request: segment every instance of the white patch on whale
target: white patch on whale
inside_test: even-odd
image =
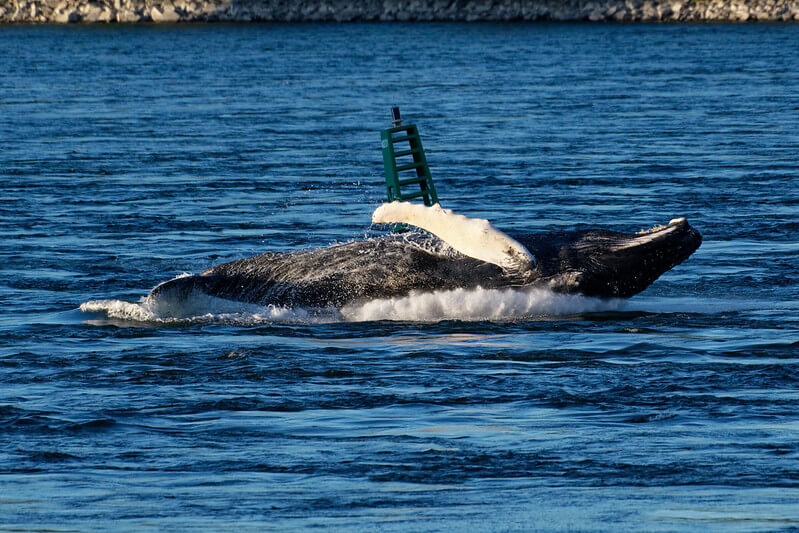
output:
[[[428,206],[397,201],[383,204],[375,210],[372,216],[372,223],[403,223],[421,228],[435,235],[464,255],[497,265],[506,270],[523,272],[535,268],[535,259],[523,245],[491,225],[488,220],[470,218],[442,208],[439,204]]]

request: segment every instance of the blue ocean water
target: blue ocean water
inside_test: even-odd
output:
[[[0,170],[3,192],[0,216],[0,530],[293,530],[309,528],[356,530],[697,530],[754,531],[799,529],[799,186],[799,25],[746,25],[301,24],[104,27],[0,27]],[[394,103],[420,127],[443,206],[516,231],[600,227],[632,232],[685,215],[705,238],[695,255],[628,302],[480,293],[433,295],[379,302],[345,313],[316,314],[304,309],[192,308],[177,320],[141,315],[138,302],[159,281],[265,251],[315,247],[371,235],[370,214],[385,196],[378,136]]]

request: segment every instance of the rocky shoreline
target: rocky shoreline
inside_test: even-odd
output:
[[[424,21],[579,21],[602,22],[744,22],[753,21],[776,22],[799,21],[799,0],[493,0],[307,0],[303,1],[281,0],[0,0],[0,23],[163,23],[223,21],[238,22],[262,21],[275,22]]]

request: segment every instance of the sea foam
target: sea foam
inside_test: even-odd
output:
[[[407,296],[394,298],[376,299],[343,307],[340,312],[347,321],[389,320],[416,321],[464,320],[469,321],[490,320],[494,321],[515,320],[613,310],[621,308],[625,302],[619,299],[606,300],[576,295],[557,294],[547,289],[491,289],[476,288],[444,291],[411,293]]]
[[[296,308],[236,302],[207,295],[198,291],[180,299],[147,296],[136,303],[119,300],[96,300],[82,303],[79,310],[89,313],[100,313],[110,319],[135,322],[156,323],[182,323],[215,322],[248,324],[282,322],[353,322],[386,320],[391,321],[430,322],[446,320],[480,321],[484,320],[497,321],[520,320],[594,312],[618,310],[625,304],[623,300],[605,300],[577,295],[558,294],[546,289],[491,289],[476,288],[428,292],[413,292],[403,297],[372,299],[351,303],[339,308]]]

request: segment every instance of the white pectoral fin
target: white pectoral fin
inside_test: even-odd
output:
[[[492,226],[487,220],[470,218],[442,208],[437,203],[433,207],[397,201],[383,204],[373,212],[372,223],[402,223],[415,226],[432,233],[463,254],[501,267],[506,270],[517,272],[530,270],[535,267],[535,259],[523,245]]]

